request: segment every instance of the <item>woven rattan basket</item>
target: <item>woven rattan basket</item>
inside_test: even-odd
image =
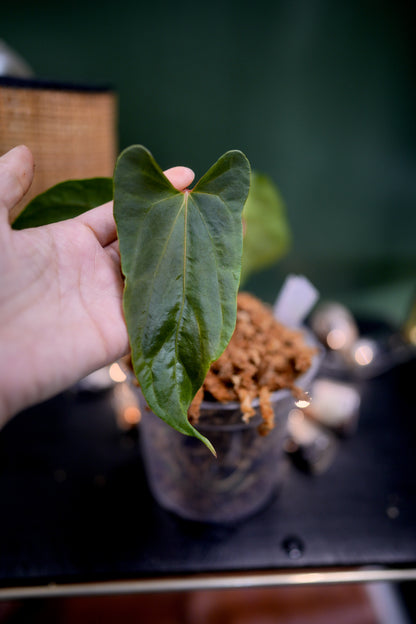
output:
[[[117,152],[117,98],[111,89],[82,87],[20,79],[0,78],[0,155],[17,145],[24,144],[31,148],[35,161],[35,177],[31,188],[23,200],[14,210],[11,215],[12,221],[32,197],[61,181],[68,179],[76,179],[100,176],[112,176]]]

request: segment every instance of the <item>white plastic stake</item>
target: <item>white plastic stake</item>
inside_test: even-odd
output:
[[[273,312],[276,319],[283,324],[292,327],[299,327],[319,298],[319,292],[306,277],[299,275],[289,275],[286,279],[281,289],[274,305]]]

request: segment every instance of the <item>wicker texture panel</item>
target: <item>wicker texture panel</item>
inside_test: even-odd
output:
[[[10,215],[12,221],[32,197],[63,180],[85,178],[100,176],[112,176],[117,150],[117,101],[114,93],[108,91],[104,92],[0,86],[0,155],[17,145],[24,144],[31,148],[35,161],[35,177],[31,188],[25,197]]]

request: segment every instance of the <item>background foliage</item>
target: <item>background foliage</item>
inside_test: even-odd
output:
[[[246,2],[212,0],[202,4],[186,1],[182,3],[92,0],[20,2],[2,5],[0,36],[29,62],[39,78],[112,85],[119,95],[119,127],[120,149],[137,142],[148,146],[163,168],[179,163],[191,166],[199,177],[220,154],[234,147],[245,151],[253,168],[270,176],[279,188],[285,202],[293,236],[290,254],[273,268],[249,280],[246,287],[271,302],[287,272],[305,273],[326,298],[338,298],[355,309],[401,320],[414,287],[416,262],[416,138],[415,115],[416,105],[414,4],[403,0],[396,2],[309,0],[285,0]]]

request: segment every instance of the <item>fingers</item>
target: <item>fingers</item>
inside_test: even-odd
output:
[[[89,211],[75,218],[94,231],[97,239],[103,247],[110,245],[117,237],[116,227],[113,216],[113,203],[110,202]],[[186,167],[178,166],[169,169],[164,172],[166,176],[174,187],[178,190],[183,190],[194,180],[194,172]]]
[[[109,202],[98,207],[88,211],[75,218],[74,220],[78,221],[91,229],[102,246],[105,247],[117,239],[116,225],[113,216],[113,202]]]
[[[193,181],[195,176],[194,172],[190,169],[186,167],[180,166],[176,166],[178,167],[173,167],[165,171],[164,173],[174,187],[178,190],[183,190],[189,186]]]
[[[23,197],[29,188],[33,179],[34,169],[34,161],[31,151],[24,144],[14,148],[0,157],[0,211],[7,215],[12,209]]]
[[[111,243],[105,247],[105,249],[108,254],[113,260],[115,264],[120,265],[120,257],[119,242],[120,241],[116,240]]]

